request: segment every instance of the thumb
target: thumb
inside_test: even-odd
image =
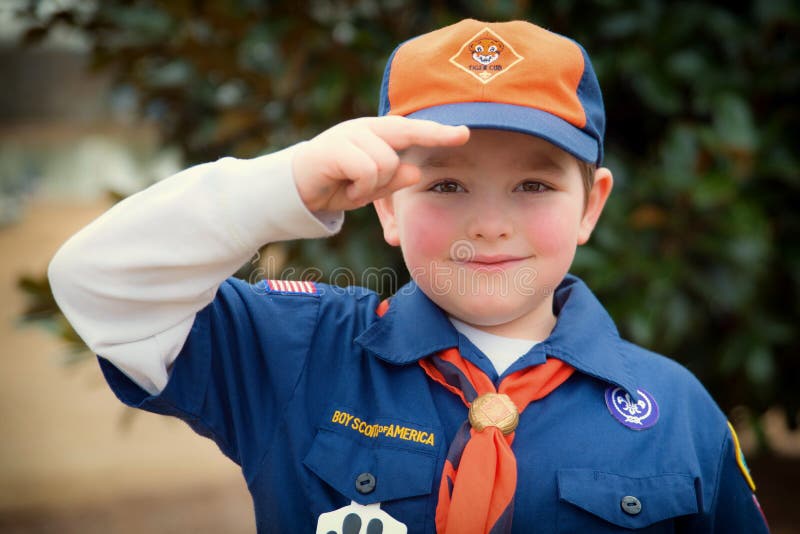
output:
[[[383,198],[401,189],[415,185],[420,181],[422,174],[420,169],[415,165],[408,163],[401,162],[398,166],[390,181],[374,192],[373,199]]]

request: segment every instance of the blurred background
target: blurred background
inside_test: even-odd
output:
[[[105,386],[93,358],[54,306],[45,275],[46,265],[60,244],[116,201],[189,165],[226,156],[253,157],[307,138],[344,119],[375,114],[383,65],[396,43],[465,17],[493,20],[524,18],[579,40],[589,52],[603,88],[608,117],[606,163],[615,173],[616,189],[590,245],[580,248],[573,270],[588,282],[613,315],[624,337],[676,359],[697,374],[738,429],[774,533],[800,532],[800,410],[800,245],[800,152],[795,131],[800,118],[800,6],[794,0],[708,1],[481,1],[319,0],[295,2],[172,0],[1,0],[0,17],[0,299],[0,532],[254,532],[251,502],[237,468],[208,441],[194,435],[182,422],[125,410]],[[286,267],[311,267],[316,278],[346,285],[340,266],[359,274],[372,265],[404,271],[399,254],[384,245],[370,208],[349,214],[343,232],[334,238],[269,246],[237,275]]]

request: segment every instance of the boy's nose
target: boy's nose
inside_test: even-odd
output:
[[[491,241],[501,239],[506,239],[510,237],[513,231],[513,227],[509,215],[501,210],[489,206],[485,206],[476,212],[475,216],[469,221],[467,231],[470,239]]]

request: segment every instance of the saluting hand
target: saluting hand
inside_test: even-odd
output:
[[[431,121],[411,119],[398,116],[360,118],[344,122],[325,131],[299,147],[295,153],[292,165],[296,185],[301,198],[309,211],[327,211],[350,210],[361,207],[396,190],[415,184],[420,178],[420,170],[415,166],[401,161],[398,152],[415,145],[427,147],[446,146],[458,146],[466,143],[469,137],[469,130],[464,126],[446,126]]]

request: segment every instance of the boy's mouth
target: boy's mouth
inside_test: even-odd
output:
[[[490,270],[503,270],[516,266],[528,258],[519,256],[507,255],[477,255],[466,261],[457,261],[462,265],[475,269]]]

